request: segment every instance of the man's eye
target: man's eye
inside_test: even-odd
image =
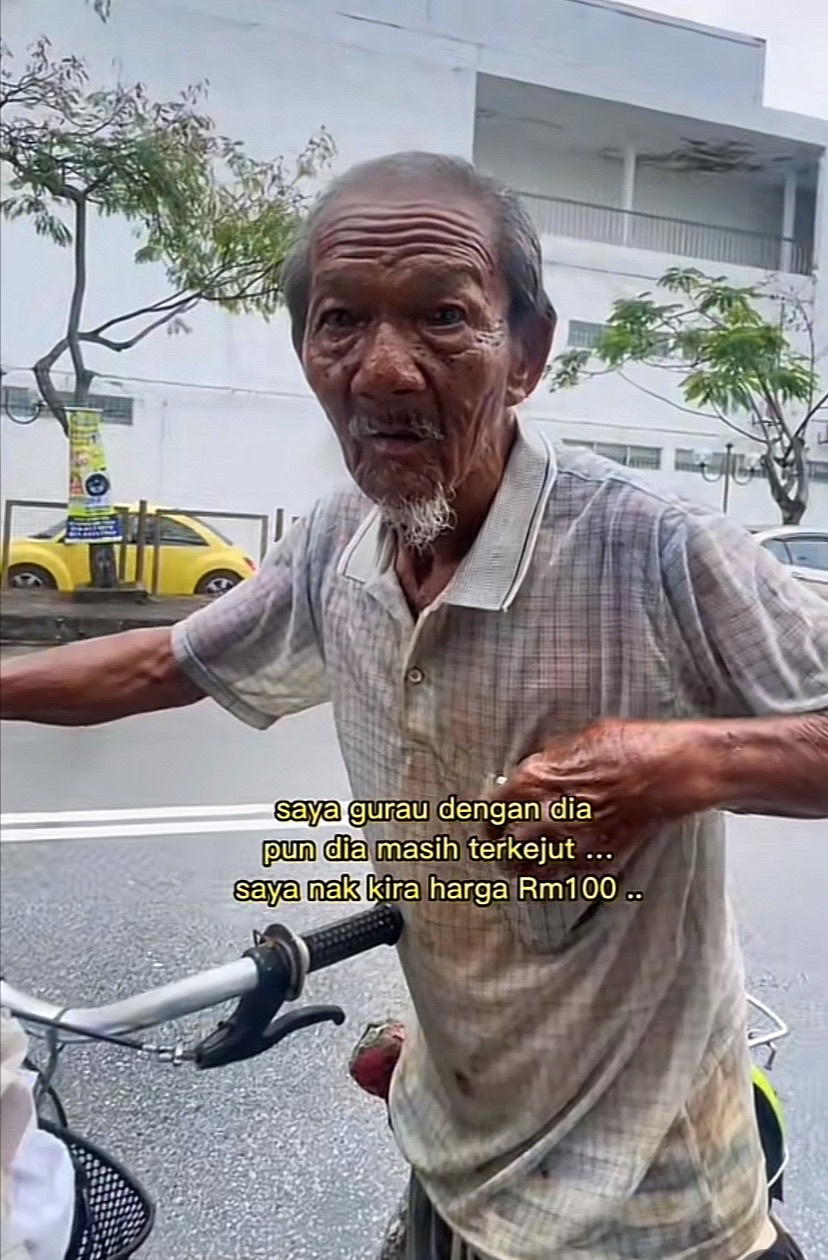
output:
[[[428,315],[427,322],[433,326],[443,328],[454,327],[465,321],[465,312],[461,307],[451,304],[446,304],[437,308]]]
[[[355,313],[344,308],[333,308],[324,313],[321,318],[320,323],[323,326],[335,330],[344,330],[352,328],[356,326],[358,322],[358,317]]]

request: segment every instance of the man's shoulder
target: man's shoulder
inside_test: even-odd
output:
[[[636,534],[657,536],[665,545],[678,535],[689,536],[698,533],[734,530],[741,535],[745,531],[714,509],[661,486],[646,472],[627,467],[584,448],[555,445],[557,468],[556,485],[549,502],[547,520],[559,528],[562,516],[568,517],[573,526],[580,521],[590,529],[600,527],[608,532],[629,536]]]
[[[299,525],[307,531],[307,545],[309,558],[325,565],[335,563],[362,523],[376,506],[355,485],[338,487],[317,499],[309,511],[301,519]]]

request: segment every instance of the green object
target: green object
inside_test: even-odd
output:
[[[785,1117],[778,1095],[766,1075],[759,1067],[754,1065],[752,1073],[754,1097],[759,1135],[764,1156],[770,1199],[783,1200],[783,1179],[782,1174],[787,1158],[787,1149],[785,1135]]]
[[[753,1070],[753,1079],[754,1087],[762,1093],[769,1103],[783,1133],[785,1129],[785,1118],[783,1109],[778,1096],[768,1077],[758,1066],[754,1065]]]
[[[729,428],[756,445],[767,486],[785,524],[798,524],[807,509],[811,471],[807,447],[826,401],[824,373],[820,369],[823,346],[817,347],[808,334],[811,319],[807,298],[767,285],[735,286],[720,275],[708,275],[695,268],[669,268],[656,285],[669,300],[661,301],[656,290],[616,300],[599,336],[590,348],[570,350],[556,357],[547,369],[547,383],[552,391],[569,388],[592,377],[641,365],[679,386],[686,410],[706,416],[715,415]],[[673,397],[651,387],[649,375],[643,383],[630,376],[631,384],[675,407]],[[736,454],[737,469],[744,456]]]

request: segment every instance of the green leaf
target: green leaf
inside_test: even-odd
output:
[[[3,90],[10,102],[0,118],[0,141],[11,166],[10,195],[1,208],[5,218],[28,218],[36,232],[64,246],[72,236],[58,214],[58,206],[73,208],[79,199],[89,204],[88,249],[94,249],[95,215],[124,220],[137,240],[133,261],[161,267],[173,289],[232,311],[271,317],[281,300],[279,273],[285,253],[309,202],[311,181],[330,163],[336,148],[328,132],[321,128],[292,163],[279,156],[262,160],[247,152],[242,141],[221,134],[202,106],[207,90],[205,82],[188,85],[172,100],[153,100],[142,83],[109,87],[89,86],[85,65],[76,58],[54,59],[46,39],[30,50],[26,66],[16,70],[4,55]],[[102,18],[109,16],[108,0],[93,5]]]
[[[551,391],[556,391],[561,389],[572,388],[580,382],[590,360],[591,356],[589,350],[574,350],[563,353],[545,367],[544,375]]]
[[[597,360],[609,371],[642,364],[650,371],[669,368],[686,406],[709,415],[711,410],[743,431],[758,417],[763,420],[755,435],[765,448],[764,469],[774,497],[786,513],[786,494],[801,506],[806,500],[807,463],[790,455],[790,434],[804,423],[801,440],[806,441],[806,419],[815,399],[826,391],[817,366],[827,357],[818,346],[813,360],[802,352],[800,339],[813,327],[811,309],[799,294],[777,295],[765,288],[733,285],[725,275],[708,276],[697,268],[676,268],[668,270],[657,283],[660,290],[682,296],[679,302],[663,303],[649,291],[613,303],[604,332],[593,351],[575,351],[560,356],[547,368],[546,381],[550,390],[572,387],[596,374],[587,364]],[[674,398],[665,390],[665,405],[674,405]]]

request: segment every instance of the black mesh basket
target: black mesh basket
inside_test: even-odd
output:
[[[66,1145],[75,1168],[78,1200],[74,1229],[66,1260],[126,1260],[142,1246],[151,1232],[155,1213],[154,1204],[141,1186],[120,1164],[89,1141],[64,1128],[59,1127],[41,1118],[38,1125],[59,1139]]]

